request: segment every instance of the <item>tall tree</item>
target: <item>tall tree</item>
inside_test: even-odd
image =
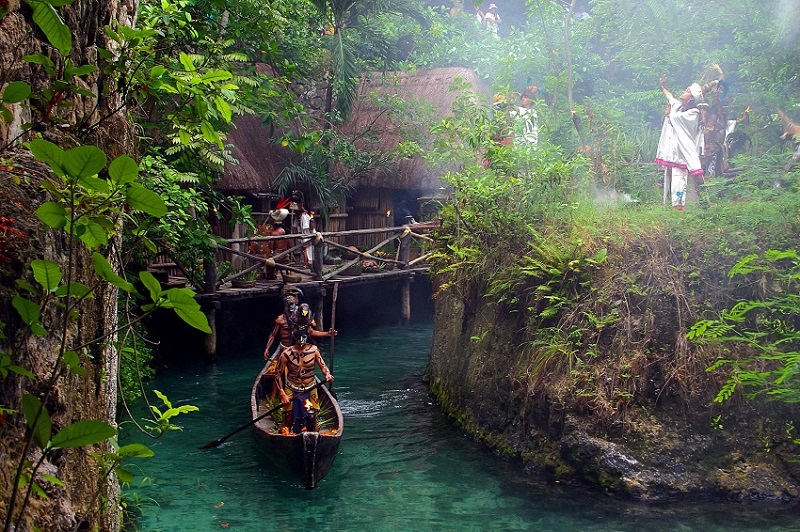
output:
[[[4,120],[0,121],[0,157],[4,162],[0,178],[0,216],[16,221],[19,228],[32,227],[30,205],[37,206],[42,169],[19,144],[38,135],[66,146],[94,145],[113,156],[133,151],[134,138],[117,90],[102,90],[105,81],[97,49],[110,47],[103,27],[111,23],[129,27],[136,18],[136,4],[112,0],[105,2],[75,0],[71,3],[35,1],[7,4],[9,11],[0,13],[0,87],[4,87]],[[13,258],[2,265],[3,294],[0,300],[0,321],[10,325],[0,337],[0,351],[6,360],[29,371],[34,378],[3,370],[0,385],[4,405],[18,405],[23,393],[40,391],[48,378],[56,385],[41,401],[52,414],[53,428],[63,427],[78,420],[90,418],[114,423],[116,415],[117,354],[111,342],[90,345],[82,362],[87,377],[78,379],[59,358],[62,342],[81,343],[99,337],[111,338],[116,327],[117,289],[114,285],[97,286],[92,299],[86,299],[82,313],[63,330],[44,336],[20,324],[18,315],[11,309],[9,289],[13,279],[30,279],[29,259],[47,259],[45,271],[54,271],[48,266],[55,262],[72,265],[73,281],[92,279],[92,259],[88,251],[73,253],[52,230],[26,233],[26,238],[41,245],[22,244],[14,249]],[[15,522],[44,529],[70,529],[83,522],[108,531],[118,528],[118,486],[114,478],[99,475],[96,460],[87,452],[67,450],[51,461],[57,477],[67,480],[58,496],[39,503],[35,515],[17,513],[24,491],[17,492],[16,507],[9,506],[18,468],[12,464],[23,459],[20,443],[26,432],[25,420],[13,415],[2,428],[2,476],[0,482],[6,529],[10,531]],[[29,98],[7,105],[9,88],[22,86],[12,82],[24,83],[32,90]],[[41,316],[42,324],[58,317],[62,312],[53,308]],[[109,502],[105,513],[96,512],[98,496]],[[19,308],[33,309],[16,299]],[[44,427],[41,416],[35,427]],[[33,486],[33,477],[22,486]]]

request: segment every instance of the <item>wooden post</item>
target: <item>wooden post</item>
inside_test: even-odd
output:
[[[410,250],[411,238],[410,231],[407,231],[400,236],[400,243],[398,255],[398,260],[402,262],[401,269],[407,269],[410,256]]]
[[[313,247],[314,248],[312,270],[314,280],[319,281],[323,280],[324,247],[324,241],[320,234],[316,234],[316,239],[314,240]]]
[[[218,251],[216,248],[211,258],[206,258],[203,263],[204,271],[204,294],[212,294],[211,301],[205,311],[211,332],[204,340],[204,356],[207,362],[216,361],[217,348],[216,310],[220,308],[220,302],[216,294],[217,279],[218,275],[217,268]],[[216,209],[209,205],[209,210],[208,221],[213,235],[220,235],[220,228],[219,219],[216,215]]]
[[[221,306],[220,301],[216,300],[212,300],[208,305],[205,312],[211,331],[211,333],[205,336],[203,344],[204,346],[204,355],[206,362],[212,362],[216,360],[217,354],[217,341],[216,312]]]
[[[401,317],[404,322],[410,321],[411,315],[410,287],[412,280],[412,275],[410,274],[402,280],[401,289]]]
[[[401,285],[401,317],[404,322],[408,322],[411,316],[410,299],[410,290],[411,276],[409,275],[402,280]],[[402,262],[401,269],[408,269],[410,255],[410,247],[412,238],[409,230],[400,236],[400,243],[398,256],[398,260]]]
[[[217,336],[215,319],[216,315],[216,311],[220,304],[215,297],[205,310],[206,317],[212,332],[204,338],[204,356],[207,361],[212,361],[216,359],[217,351]],[[216,289],[217,275],[216,262],[213,260],[204,260],[204,269],[205,273],[204,280],[204,294],[216,294]]]
[[[339,283],[334,283],[331,307],[331,323],[330,328],[335,330],[336,316],[337,302]],[[329,372],[333,373],[334,363],[334,358],[335,336],[330,336]],[[333,382],[330,382],[329,389],[333,394]],[[333,398],[336,398],[335,393]]]

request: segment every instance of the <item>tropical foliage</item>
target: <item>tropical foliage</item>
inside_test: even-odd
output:
[[[723,2],[614,2],[592,1],[590,18],[570,21],[568,40],[564,34],[566,10],[550,0],[529,2],[528,18],[502,30],[499,40],[490,36],[466,13],[457,16],[431,11],[431,34],[443,44],[417,47],[413,58],[427,66],[470,64],[493,84],[493,93],[513,95],[531,84],[539,86],[538,114],[541,144],[532,157],[504,140],[503,108],[464,107],[436,129],[442,141],[428,158],[432,161],[459,160],[460,170],[446,176],[454,190],[453,201],[442,209],[443,226],[435,256],[437,271],[461,291],[473,285],[525,318],[521,323],[533,338],[526,348],[537,374],[554,369],[551,356],[566,361],[560,368],[577,375],[601,369],[576,369],[573,363],[598,349],[592,333],[608,338],[611,322],[599,324],[601,312],[583,299],[588,293],[601,303],[607,247],[623,248],[647,234],[645,247],[668,226],[676,255],[697,261],[710,283],[715,270],[728,270],[736,253],[797,246],[798,170],[786,165],[790,158],[775,111],[779,108],[798,110],[797,32],[784,22],[786,5],[780,2],[742,2],[733,7]],[[713,63],[722,66],[729,91],[728,119],[740,118],[747,107],[750,111],[736,127],[746,142],[730,160],[734,173],[707,179],[701,200],[707,209],[686,228],[676,226],[669,213],[661,211],[661,173],[651,163],[663,116],[663,98],[657,88],[658,77],[666,72],[675,88],[700,80]],[[726,390],[746,376],[753,385],[753,376],[791,381],[791,372],[785,368],[770,377],[726,360],[713,366],[719,370],[735,368]],[[695,273],[687,296],[709,292],[693,311],[703,316],[720,296]],[[749,368],[775,365],[778,349],[789,345],[776,339],[770,349],[740,362]],[[633,280],[639,276],[632,271],[615,281],[633,292],[656,294],[662,289]],[[677,357],[675,375],[688,376],[699,361],[683,355]],[[687,40],[665,39],[655,28],[686,27]],[[568,104],[567,48],[570,52],[575,103],[571,110]],[[781,312],[786,315],[793,304],[781,298]],[[749,306],[762,307],[760,300],[749,299]],[[483,164],[473,158],[476,151],[482,154]],[[676,353],[688,353],[683,347],[675,345]],[[623,210],[611,216],[614,204]],[[791,348],[782,360],[792,360]],[[775,62],[765,60],[764,49]],[[689,390],[698,384],[684,383]]]
[[[752,281],[770,284],[770,296],[762,300],[741,301],[732,307],[721,312],[719,318],[697,322],[689,332],[689,336],[699,342],[728,344],[741,347],[736,351],[748,353],[744,356],[718,359],[707,371],[730,368],[729,376],[717,395],[716,402],[727,401],[741,387],[750,398],[763,396],[769,399],[793,403],[800,402],[800,380],[797,375],[800,362],[798,320],[800,316],[798,301],[798,276],[800,272],[800,261],[795,251],[783,252],[768,249],[762,256],[748,255],[738,262],[729,272],[730,277],[741,276],[744,282]]]
[[[49,49],[25,57],[29,67],[48,81],[41,89],[1,75],[0,118],[10,124],[14,107],[24,102],[32,118],[0,153],[21,140],[49,172],[42,189],[47,198],[36,214],[45,226],[62,232],[70,250],[85,249],[93,259],[86,283],[74,264],[35,258],[8,301],[32,337],[48,337],[72,322],[81,305],[104,286],[122,291],[122,332],[158,308],[171,308],[198,330],[209,330],[190,289],[163,289],[150,273],[123,270],[164,250],[183,266],[195,289],[203,289],[203,274],[214,259],[214,227],[222,218],[251,224],[249,209],[239,199],[222,196],[213,187],[225,164],[233,162],[227,136],[236,117],[254,113],[274,128],[292,132],[276,140],[302,154],[302,164],[290,168],[277,184],[283,192],[299,183],[326,202],[334,202],[348,182],[328,179],[332,161],[344,161],[356,171],[385,162],[381,155],[356,152],[352,140],[338,137],[330,128],[349,114],[361,72],[446,66],[470,66],[498,93],[517,95],[525,86],[538,85],[539,143],[534,151],[507,143],[507,115],[473,97],[460,100],[452,116],[432,129],[437,141],[428,158],[434,167],[450,169],[445,179],[454,197],[440,212],[444,222],[434,259],[436,268],[455,285],[473,282],[526,318],[528,324],[552,332],[551,354],[589,345],[561,325],[580,292],[593,289],[592,276],[608,262],[607,244],[635,227],[652,229],[666,223],[654,209],[617,217],[598,207],[597,189],[617,199],[624,193],[646,208],[660,204],[660,174],[650,165],[664,104],[656,83],[663,73],[674,88],[699,80],[709,65],[720,64],[731,91],[729,118],[753,110],[739,127],[749,140],[733,162],[741,171],[736,178],[711,179],[705,186],[706,223],[730,228],[735,245],[719,236],[717,255],[728,259],[739,250],[752,251],[768,233],[775,248],[790,249],[797,243],[798,170],[784,171],[788,147],[779,140],[778,108],[800,117],[797,12],[782,1],[593,0],[589,19],[569,20],[562,1],[527,0],[523,17],[506,24],[498,39],[475,22],[474,14],[409,2],[374,0],[256,1],[168,0],[140,2],[137,27],[115,25],[104,29],[108,42],[95,65],[78,65],[69,57],[74,36],[59,14],[70,1],[31,1],[27,3]],[[772,291],[695,327],[695,337],[742,340],[753,348],[751,359],[723,359],[713,367],[733,369],[721,398],[741,383],[755,392],[795,401],[795,302],[792,296],[797,258],[790,252],[766,255],[767,263],[756,269],[750,256],[733,270],[770,278]],[[105,422],[81,421],[55,431],[46,405],[56,377],[66,371],[81,377],[85,346],[64,343],[44,391],[23,394],[19,404],[2,404],[2,414],[21,414],[29,429],[14,480],[6,526],[19,519],[32,494],[41,494],[39,469],[48,454],[67,447],[92,445],[114,437],[115,430]],[[85,143],[111,116],[102,116],[92,123],[71,124],[68,94],[95,98],[85,79],[96,75],[101,97],[119,99],[111,114],[124,113],[137,125],[139,152],[121,156]],[[303,80],[328,88],[321,127],[309,124],[309,111],[300,104],[292,83]],[[27,237],[13,219],[0,215],[0,262],[6,263]],[[0,378],[30,381],[33,375],[16,351],[2,343]],[[159,434],[173,428],[171,418],[191,410],[160,396],[166,411],[154,407],[152,427]],[[103,456],[103,474],[110,474],[123,459],[147,456],[147,449],[112,449]],[[43,139],[38,133],[56,127],[77,132],[64,147]],[[598,332],[610,324],[582,306],[581,323]],[[117,347],[136,361],[137,342],[125,333]],[[674,231],[690,242],[697,233],[673,220]],[[42,450],[37,464],[26,459],[32,445]],[[62,322],[50,322],[50,310],[58,308]],[[789,264],[785,271],[773,267],[778,259]],[[0,21],[11,7],[0,5]]]

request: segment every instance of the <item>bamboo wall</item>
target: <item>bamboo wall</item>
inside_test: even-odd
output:
[[[359,190],[350,202],[349,215],[347,219],[347,230],[393,227],[393,219],[394,203],[392,189],[363,188]],[[375,234],[377,235],[353,235],[349,237],[346,245],[352,245],[362,250],[370,249],[382,241],[385,235]]]

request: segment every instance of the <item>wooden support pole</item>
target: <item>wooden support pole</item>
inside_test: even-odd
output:
[[[411,315],[410,290],[411,275],[409,275],[402,280],[401,287],[401,317],[404,322],[410,321]],[[398,259],[402,264],[402,269],[409,269],[410,248],[412,236],[410,231],[405,231],[400,237],[400,244],[398,250]]]
[[[314,313],[317,330],[326,331],[324,321],[324,298],[326,294],[323,286],[317,293],[315,297],[314,304]],[[316,255],[316,249],[315,252]]]
[[[204,338],[204,356],[207,361],[212,361],[216,359],[217,351],[217,338],[215,318],[216,316],[216,311],[219,306],[219,302],[214,299],[205,311],[205,313],[212,332]],[[204,263],[205,278],[204,279],[205,288],[204,293],[214,295],[216,292],[217,270],[215,261],[206,259]]]
[[[216,323],[216,312],[220,305],[220,301],[212,300],[204,311],[208,321],[211,332],[204,337],[203,347],[204,351],[204,358],[206,362],[214,362],[217,357],[217,341],[218,339]]]
[[[313,245],[313,262],[312,266],[313,278],[318,281],[323,280],[323,274],[324,252],[325,245],[321,234],[317,233]]]
[[[400,243],[398,255],[398,259],[401,263],[401,269],[408,269],[409,265],[410,252],[410,248],[412,237],[409,231],[400,236]]]
[[[401,317],[403,322],[406,322],[410,321],[411,315],[411,303],[410,290],[412,279],[411,275],[404,277],[401,286]]]

